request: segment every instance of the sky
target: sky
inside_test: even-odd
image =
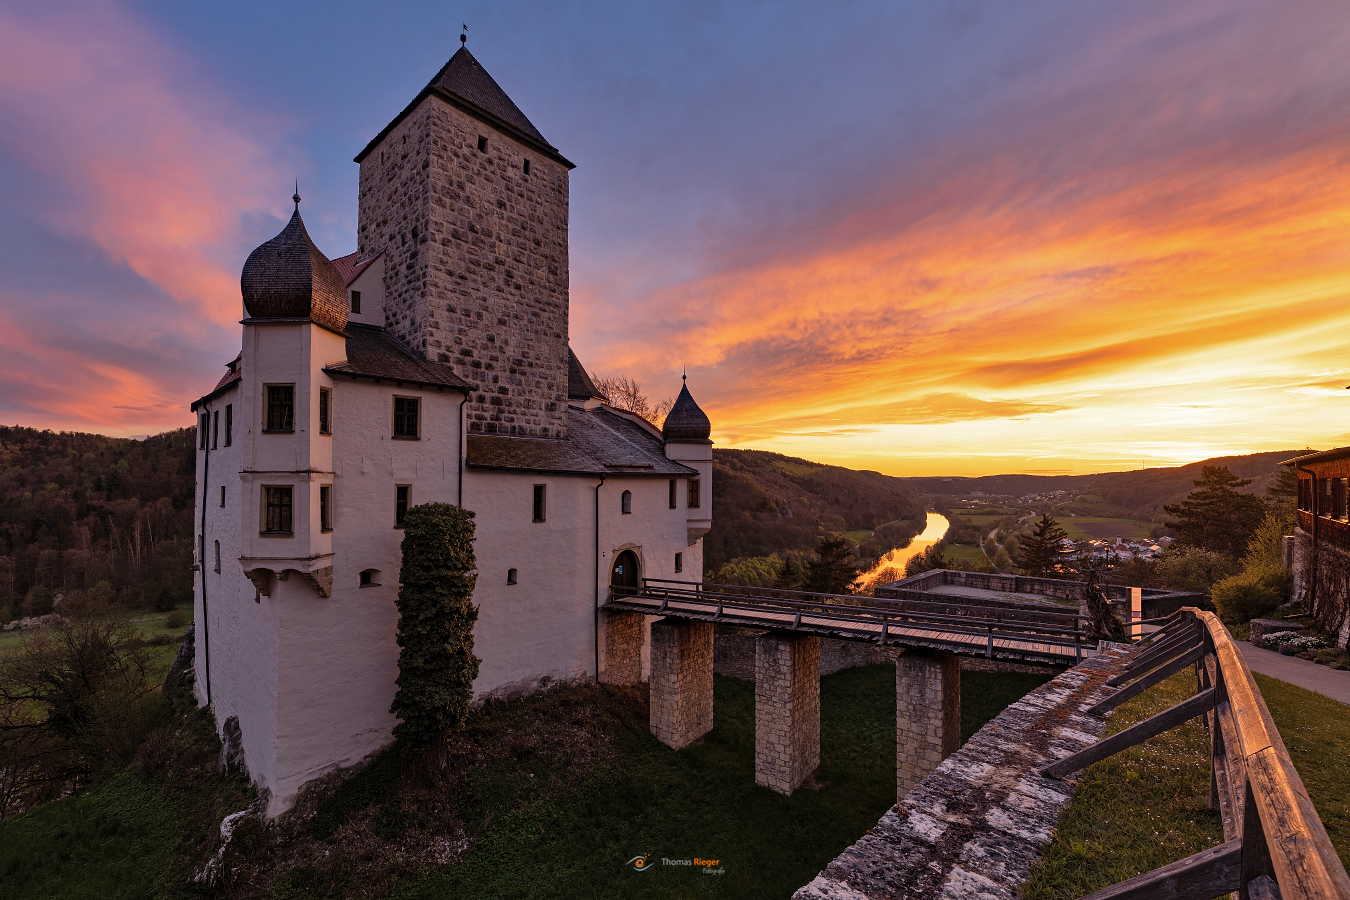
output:
[[[1109,2],[552,3],[160,2],[7,0],[0,20],[0,423],[134,436],[192,424],[189,402],[211,389],[240,345],[238,274],[249,251],[282,229],[297,178],[309,232],[330,258],[355,250],[357,153],[446,62],[467,23],[470,50],[551,143],[571,160],[571,346],[593,373],[635,377],[656,401],[678,392],[680,372],[713,423],[716,446],[760,449],[897,475],[1090,472],[1174,465],[1219,455],[1350,444],[1350,11],[1342,0]]]

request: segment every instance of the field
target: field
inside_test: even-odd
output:
[[[976,563],[985,561],[985,556],[980,547],[968,544],[947,544],[943,551],[945,557],[954,560]]]
[[[852,540],[855,544],[859,544],[871,538],[873,534],[872,530],[863,529],[846,532],[844,536]]]
[[[1090,539],[1109,540],[1118,536],[1128,540],[1141,540],[1149,538],[1150,532],[1155,523],[1140,520],[1102,517],[1063,517],[1056,519],[1071,539],[1078,540]]]
[[[821,766],[816,783],[787,798],[754,784],[754,684],[718,676],[715,680],[715,728],[702,743],[675,753],[647,734],[642,697],[593,686],[561,688],[474,713],[468,727],[483,756],[469,766],[463,789],[447,799],[474,849],[455,864],[397,871],[397,857],[418,836],[414,809],[400,809],[399,792],[371,766],[318,812],[333,828],[289,850],[259,842],[254,868],[241,877],[263,887],[220,893],[226,897],[520,897],[581,898],[716,896],[754,898],[786,898],[871,827],[895,800],[895,678],[893,666],[869,666],[821,678]],[[125,898],[184,893],[175,880],[191,865],[179,836],[219,823],[190,820],[181,799],[133,771],[0,826],[0,878],[7,898]],[[964,672],[961,715],[963,740],[997,713],[1050,676]],[[625,713],[597,737],[614,752],[588,775],[572,777],[594,743],[575,744],[566,731],[597,708]],[[696,870],[664,867],[637,873],[625,862],[642,853],[671,858],[716,858],[725,874],[706,876]],[[293,859],[274,883],[276,858]]]
[[[127,614],[129,620],[141,634],[143,640],[152,645],[151,649],[156,661],[166,672],[178,649],[187,622],[191,621],[194,609],[190,606],[183,606],[171,612],[133,611]],[[30,637],[38,633],[34,631],[25,632],[17,630],[0,633],[0,656],[19,650],[26,636]],[[185,624],[175,627],[170,627],[167,620],[175,613]]]

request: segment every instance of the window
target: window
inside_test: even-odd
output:
[[[271,534],[291,534],[293,530],[293,488],[289,486],[264,486],[264,515],[263,532]]]
[[[683,556],[682,552],[675,553],[674,568],[675,573],[681,573],[683,568]]]
[[[397,485],[396,490],[395,527],[403,527],[405,516],[410,503],[410,486],[406,485]]]
[[[507,575],[507,585],[513,585],[517,584],[517,568],[509,568]]]
[[[530,174],[530,160],[526,159],[522,163],[523,174],[528,175]]]
[[[416,398],[394,397],[393,437],[400,439],[417,439],[419,435],[419,409],[420,401]]]
[[[209,414],[203,412],[199,418],[199,449],[207,450],[207,434],[209,418]]]
[[[677,509],[677,479],[669,479],[669,509]]]
[[[226,415],[225,420],[225,446],[228,447],[232,446],[232,404],[228,404],[225,410]]]
[[[546,521],[546,485],[533,485],[533,516],[532,521],[537,523]]]
[[[219,411],[212,412],[212,419],[213,423],[212,428],[212,438],[211,443],[212,449],[216,449],[218,447],[219,435]]]
[[[350,292],[351,304],[351,312],[357,314],[361,314],[361,292],[354,290]]]
[[[217,574],[221,572],[221,562],[220,543],[218,540],[214,542],[214,570]]]
[[[332,521],[332,489],[331,485],[321,485],[319,490],[320,504],[320,513],[321,531],[325,532],[329,532],[333,530]]]
[[[294,385],[268,385],[266,389],[267,395],[267,405],[265,425],[264,431],[275,432],[294,432]]]
[[[1319,495],[1317,499],[1317,511],[1319,516],[1326,517],[1331,515],[1332,508],[1331,487],[1331,479],[1325,478],[1319,479]]]
[[[1332,509],[1331,514],[1333,518],[1340,519],[1346,519],[1346,490],[1347,480],[1343,478],[1332,479]]]
[[[632,496],[631,491],[626,490],[622,492],[621,499],[621,510],[623,514],[631,514],[632,510]]]
[[[331,412],[331,390],[326,388],[321,388],[319,394],[319,433],[325,435],[331,435],[332,431]]]
[[[694,509],[700,507],[700,479],[689,479],[688,486],[687,508]]]
[[[479,136],[477,143],[478,150],[481,152],[486,152],[488,144],[488,139],[484,136]]]
[[[360,572],[359,577],[359,587],[380,586],[376,580],[380,570],[368,569]]]
[[[222,485],[220,489],[220,507],[223,508],[225,507],[226,495],[226,486]]]

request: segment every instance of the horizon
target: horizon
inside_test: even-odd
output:
[[[283,227],[297,176],[307,228],[330,259],[354,250],[357,167],[350,159],[408,103],[457,48],[465,20],[470,51],[549,141],[571,160],[571,345],[592,375],[634,377],[656,401],[676,394],[683,366],[720,448],[760,450],[902,477],[1089,474],[1159,468],[1296,446],[1350,445],[1336,413],[1350,379],[1338,333],[1350,324],[1350,184],[1335,174],[1350,145],[1350,12],[1328,0],[1271,8],[1255,2],[1084,4],[1045,0],[1013,9],[964,2],[819,8],[692,5],[676,9],[472,2],[453,14],[424,1],[392,9],[356,1],[325,17],[261,2],[211,10],[155,1],[80,0],[59,9],[27,2],[0,9],[0,166],[12,188],[0,201],[0,228],[12,256],[0,279],[0,416],[40,428],[131,436],[192,425],[188,403],[210,390],[240,345],[238,274],[249,251]]]

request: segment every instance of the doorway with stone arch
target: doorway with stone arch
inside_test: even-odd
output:
[[[611,593],[618,595],[632,595],[637,593],[640,581],[639,564],[636,554],[631,550],[623,550],[615,556],[611,574]]]

